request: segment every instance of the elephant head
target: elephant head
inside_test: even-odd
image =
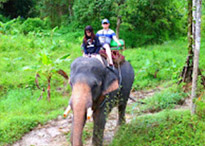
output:
[[[80,57],[75,60],[74,61],[71,65],[70,83],[72,88],[72,93],[69,104],[73,111],[73,119],[71,137],[71,142],[73,146],[81,146],[82,144],[82,133],[84,125],[86,121],[87,114],[87,110],[94,107],[100,97],[104,95],[117,89],[118,89],[119,85],[118,82],[118,78],[116,74],[110,71],[105,67],[102,65],[100,61],[94,58],[90,58]]]

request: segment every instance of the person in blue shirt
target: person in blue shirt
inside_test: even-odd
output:
[[[109,28],[110,24],[109,20],[107,19],[103,19],[102,21],[102,25],[103,29],[98,31],[96,35],[97,37],[98,35],[100,43],[102,46],[106,51],[106,53],[108,57],[108,61],[110,66],[113,66],[113,62],[111,53],[110,44],[110,43],[112,39],[117,42],[118,45],[121,46],[121,44],[117,38],[115,32],[111,29]]]

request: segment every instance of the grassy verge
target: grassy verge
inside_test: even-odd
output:
[[[157,86],[163,82],[168,81],[177,82],[181,71],[185,63],[188,51],[187,50],[187,40],[183,38],[179,38],[181,39],[164,42],[162,45],[156,45],[148,46],[141,48],[127,50],[122,53],[125,55],[127,60],[130,60],[131,63],[134,68],[135,72],[135,76],[134,87],[136,90],[148,88]],[[200,57],[200,61],[199,65],[202,70],[204,76],[205,74],[205,58],[203,57],[205,53],[205,40],[203,39],[202,38]]]
[[[49,102],[45,99],[43,99],[39,101],[36,100],[39,95],[38,91],[33,93],[31,90],[27,89],[18,89],[14,90],[10,90],[5,97],[1,99],[0,106],[0,145],[2,144],[11,143],[21,138],[23,134],[29,131],[40,123],[42,124],[51,119],[58,117],[56,116],[63,113],[63,107],[67,106],[68,98],[62,98],[62,96],[56,93],[52,96],[51,101]]]
[[[21,138],[25,133],[29,131],[39,123],[44,123],[49,120],[55,118],[59,115],[63,113],[64,109],[67,105],[69,97],[63,95],[61,90],[58,89],[63,87],[64,80],[61,76],[54,75],[51,81],[51,100],[49,103],[46,99],[46,93],[43,94],[43,99],[39,101],[36,100],[41,96],[41,91],[37,90],[35,83],[35,71],[24,71],[23,67],[27,66],[38,65],[38,54],[43,50],[47,50],[49,54],[53,60],[67,53],[72,53],[70,58],[72,60],[81,54],[79,44],[74,44],[70,41],[68,42],[64,37],[56,35],[52,38],[49,36],[45,37],[42,33],[40,37],[35,34],[25,36],[21,34],[17,35],[0,35],[0,55],[1,59],[0,66],[0,79],[1,77],[0,84],[0,145],[12,143],[17,140]],[[68,73],[69,73],[70,64],[71,62],[61,63],[60,67]],[[45,78],[41,77],[40,81],[40,86],[45,88],[46,82]],[[69,86],[66,92],[70,92]]]
[[[169,110],[154,114],[137,117],[131,124],[124,125],[120,129],[112,143],[111,146],[149,146],[171,146],[169,145],[176,146],[193,146],[197,145],[200,146],[204,145],[204,138],[205,140],[204,132],[205,128],[204,127],[204,118],[203,120],[196,116],[192,117],[189,111],[185,110]]]
[[[128,106],[126,110],[127,112],[128,113],[134,115],[140,115],[144,113],[153,113],[158,112],[165,109],[172,109],[179,105],[183,104],[188,96],[188,93],[184,93],[182,88],[179,86],[173,85],[169,87],[168,87],[165,89],[156,93],[151,97],[140,99],[139,102],[134,103],[132,106]]]
[[[187,108],[175,109],[176,105],[181,105],[187,96],[182,90],[179,86],[174,85],[168,88],[157,93],[153,96],[142,100],[145,104],[133,104],[132,106],[128,106],[127,113],[131,114],[133,118],[132,122],[128,124],[124,125],[120,128],[110,146],[122,146],[126,145],[131,146],[184,146],[200,146],[204,145],[204,141],[205,137],[204,132],[205,128],[204,126],[205,122],[205,118],[204,114],[205,110],[205,95],[202,94],[196,101],[197,106],[196,115],[192,116],[191,117],[190,112]]]

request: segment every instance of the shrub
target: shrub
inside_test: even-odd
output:
[[[19,17],[15,19],[13,19],[4,23],[1,23],[0,21],[0,32],[6,34],[10,34],[14,35],[19,33],[20,31],[21,24],[23,23],[23,19]]]
[[[39,18],[29,18],[25,21],[24,22],[21,27],[21,31],[25,34],[28,34],[30,32],[40,32],[46,29],[49,29],[50,25],[49,26],[49,21],[46,19],[42,20]]]
[[[9,19],[0,14],[0,21],[4,23],[8,21],[9,21]]]
[[[121,33],[121,37],[126,40],[127,44],[130,46],[138,46],[146,44],[161,43],[166,40],[170,38],[175,37],[182,34],[185,34],[186,22],[186,17],[184,17],[185,13],[183,5],[181,1],[171,0],[154,0],[150,1],[138,0],[128,0],[126,9],[124,10],[122,15],[123,23],[126,24],[130,24],[125,27],[126,26],[122,25]],[[128,41],[131,40],[133,41]]]

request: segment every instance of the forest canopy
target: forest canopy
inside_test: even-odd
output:
[[[187,16],[187,11],[186,9],[187,5],[185,0],[178,1],[178,0],[109,0],[54,0],[23,0],[19,1],[13,0],[0,0],[0,21],[4,22],[14,18],[20,17],[24,21],[28,18],[32,18],[36,19],[36,16],[42,20],[49,21],[49,25],[53,28],[57,26],[68,27],[72,28],[74,30],[83,28],[87,25],[92,25],[96,31],[101,28],[101,20],[104,18],[108,18],[111,23],[111,28],[115,29],[116,27],[117,18],[121,17],[120,37],[126,40],[127,46],[134,47],[147,44],[160,43],[166,40],[178,37],[178,36],[186,34]]]

